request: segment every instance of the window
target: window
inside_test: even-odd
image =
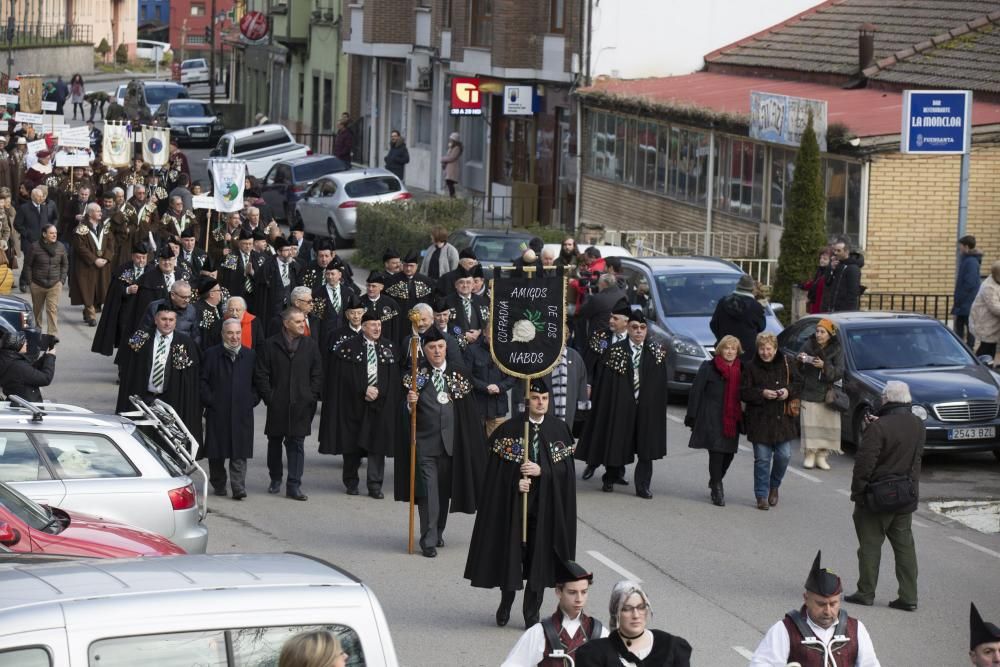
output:
[[[406,77],[405,62],[393,62],[388,65],[389,85],[389,114],[388,118],[389,124],[389,130],[396,130],[403,133],[405,129],[404,108],[406,100]]]
[[[192,3],[190,11],[191,16],[205,16],[205,5],[193,4]]]
[[[565,22],[566,4],[565,0],[549,0],[550,12],[550,21],[549,30],[553,33],[563,33],[565,30]]]
[[[147,11],[148,7],[146,5],[142,5],[140,8],[140,19],[144,21],[145,20],[147,19]]]
[[[162,8],[160,5],[156,5],[155,8],[156,19],[159,21],[162,20]]]
[[[39,449],[45,453],[58,476],[64,479],[83,479],[137,477],[138,472],[126,457],[113,442],[102,436],[79,433],[43,433],[35,435]]]
[[[450,29],[452,26],[452,4],[453,0],[444,0],[443,23],[443,28]]]
[[[493,0],[468,0],[470,23],[470,34],[469,45],[473,47],[480,47],[489,48],[492,44],[492,8]]]
[[[32,647],[28,648],[16,648],[0,652],[0,667],[48,667],[52,664],[48,651],[41,647]]]
[[[414,144],[421,146],[431,146],[432,124],[432,110],[430,105],[418,103],[414,105],[415,117],[415,125],[413,135]]]
[[[298,75],[298,101],[297,106],[299,119],[302,120],[304,111],[305,87],[305,73],[301,71]]]
[[[51,475],[39,456],[33,444],[25,433],[12,431],[0,433],[0,480],[7,482],[17,482],[46,480],[51,479]]]
[[[187,44],[206,44],[207,40],[204,34],[189,34],[187,37]]]
[[[380,177],[365,178],[348,182],[345,186],[345,193],[351,198],[371,197],[400,192],[402,188],[399,180],[393,176],[382,176]]]
[[[236,140],[233,151],[233,155],[240,155],[255,151],[293,143],[289,136],[283,131],[279,129],[275,129],[267,131],[257,132],[248,137],[241,138]]]
[[[323,119],[323,130],[333,130],[333,83],[332,79],[325,77],[323,79],[323,95],[322,99]]]

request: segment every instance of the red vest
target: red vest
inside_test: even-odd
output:
[[[573,656],[578,648],[588,641],[594,628],[594,619],[581,612],[581,625],[571,638],[562,624],[563,614],[558,608],[555,613],[548,619],[559,631],[558,635],[561,645],[566,654]],[[564,667],[569,663],[562,659],[548,658],[553,650],[549,638],[549,632],[544,632],[546,640],[543,660],[538,663],[538,667]]]
[[[829,646],[832,663],[827,660],[827,654],[823,645],[806,622],[806,609],[804,605],[800,610],[789,611],[782,620],[789,636],[790,647],[788,662],[798,662],[804,667],[854,667],[858,658],[857,619],[848,616],[846,611],[841,610],[839,619]]]

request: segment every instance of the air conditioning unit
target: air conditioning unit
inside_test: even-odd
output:
[[[415,52],[410,54],[407,60],[408,68],[407,89],[414,90],[425,91],[432,89],[432,67],[430,61],[430,55],[426,53]]]

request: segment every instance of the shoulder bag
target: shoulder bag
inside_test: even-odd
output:
[[[796,417],[800,416],[801,402],[800,398],[790,398],[785,401],[784,410],[785,415],[792,417]],[[787,357],[783,357],[786,368],[786,388],[790,386],[790,369]]]
[[[848,411],[850,404],[850,399],[843,389],[834,384],[830,386],[825,395],[825,403],[831,408],[839,412],[843,413]]]
[[[879,513],[896,513],[913,506],[918,501],[917,487],[915,482],[910,475],[916,460],[918,450],[914,447],[914,453],[908,470],[905,475],[895,474],[889,474],[869,482],[865,489],[864,496],[864,505],[869,511]]]

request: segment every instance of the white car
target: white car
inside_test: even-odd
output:
[[[371,169],[353,169],[326,175],[316,180],[296,204],[296,219],[301,222],[306,233],[334,238],[338,244],[355,238],[357,221],[356,213],[358,205],[412,199],[411,195],[397,176],[385,169]]]
[[[171,52],[171,44],[164,42],[138,39],[136,42],[135,56],[139,58],[151,61],[162,60],[165,53]]]
[[[204,58],[182,60],[180,67],[181,84],[188,86],[194,83],[208,83],[210,79],[209,75],[210,73],[209,66]]]
[[[279,124],[269,124],[234,131],[223,135],[209,155],[210,158],[219,158],[241,160],[245,160],[247,173],[256,178],[264,178],[275,163],[311,155],[311,149],[304,145],[297,143],[287,128]],[[209,177],[211,178],[211,163],[209,163]]]
[[[590,247],[595,247],[601,254],[602,258],[617,256],[632,256],[629,250],[623,247],[614,245],[596,245],[577,243],[577,252],[582,253]],[[547,250],[554,252],[557,257],[561,251],[561,244],[555,243],[548,243],[543,246],[543,251]]]

